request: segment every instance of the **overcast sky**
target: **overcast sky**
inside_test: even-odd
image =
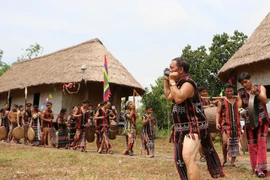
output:
[[[163,69],[169,66],[171,59],[181,55],[181,51],[188,43],[195,49],[202,45],[209,47],[212,41],[213,35],[225,32],[231,35],[234,30],[238,30],[250,36],[253,31],[270,11],[270,0],[195,0],[191,1],[169,0],[48,0],[44,1],[30,0],[7,0],[1,1],[0,10],[0,49],[4,51],[2,61],[10,64],[16,60],[23,53],[22,49],[25,49],[36,43],[40,44],[44,49],[43,54],[51,53],[61,49],[75,45],[94,38],[99,38],[105,46],[127,69],[143,87],[149,87],[151,83],[154,85],[157,78],[162,75]]]

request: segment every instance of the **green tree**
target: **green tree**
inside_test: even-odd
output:
[[[212,41],[212,45],[209,48],[210,53],[206,60],[207,68],[208,66],[207,71],[209,72],[209,76],[207,77],[208,85],[210,92],[215,96],[219,95],[220,94],[220,90],[223,89],[223,83],[218,80],[217,76],[218,72],[221,68],[233,55],[246,41],[248,37],[248,36],[243,33],[236,30],[232,36],[230,36],[226,33],[225,33],[218,35],[214,35],[214,37]]]
[[[1,60],[3,56],[3,50],[0,49],[0,76],[2,76],[10,67],[10,66]]]
[[[157,125],[159,129],[167,128],[170,115],[170,111],[171,103],[167,101],[164,95],[163,84],[163,77],[159,77],[155,82],[156,82],[156,85],[150,85],[152,90],[151,92],[147,92],[146,94],[142,96],[142,100],[140,101],[144,104],[143,105],[142,109],[145,109],[145,106],[152,106],[154,110],[154,112],[153,113],[157,120]],[[143,114],[146,111],[142,111]]]
[[[187,45],[182,51],[182,57],[184,57],[188,59],[190,63],[190,73],[192,77],[197,83],[198,85],[202,85],[207,84],[207,80],[208,79],[204,78],[208,76],[208,73],[206,69],[206,62],[205,62],[208,55],[207,52],[207,48],[206,50],[205,46],[201,46],[195,50],[194,51],[192,50],[190,45]]]
[[[182,56],[190,60],[190,73],[193,79],[200,85],[205,86],[209,88],[209,94],[213,96],[218,96],[224,84],[217,78],[218,71],[247,40],[247,36],[243,33],[236,30],[232,36],[230,36],[226,33],[215,35],[212,40],[212,44],[209,48],[208,54],[205,46],[201,46],[195,50],[192,50],[191,46],[187,45],[182,51]]]
[[[24,54],[20,55],[22,56],[17,58],[17,62],[21,62],[22,61],[27,60],[40,56],[43,52],[43,47],[37,43],[34,45],[30,45],[29,48],[26,49]],[[22,50],[24,50],[23,48]]]

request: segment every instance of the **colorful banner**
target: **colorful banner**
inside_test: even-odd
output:
[[[44,110],[46,105],[49,100],[50,98],[51,100],[53,96],[51,95],[55,94],[56,88],[53,89],[53,90],[48,96],[40,107],[41,110]]]
[[[104,55],[104,81],[103,86],[104,84],[104,90],[103,99],[104,101],[109,100],[111,93],[109,85],[108,76],[108,67],[107,62],[106,55]]]

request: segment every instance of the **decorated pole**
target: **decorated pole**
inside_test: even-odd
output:
[[[107,62],[106,55],[104,55],[104,72],[103,70],[104,74],[103,89],[103,101],[109,100],[111,93],[109,85],[108,76],[108,66]]]

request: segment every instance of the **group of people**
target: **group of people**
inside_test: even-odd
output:
[[[110,143],[110,125],[117,125],[117,109],[108,101],[100,102],[94,111],[88,100],[84,100],[81,107],[76,106],[72,108],[72,111],[69,115],[66,108],[62,108],[54,123],[54,113],[52,110],[52,102],[47,102],[45,110],[41,111],[36,104],[33,107],[31,103],[26,103],[25,111],[23,105],[18,106],[15,103],[13,107],[9,112],[9,106],[7,103],[0,111],[0,126],[5,127],[8,135],[1,141],[13,143],[20,143],[21,139],[16,139],[12,134],[14,128],[19,127],[24,128],[24,143],[25,145],[29,144],[33,146],[49,146],[58,148],[73,149],[81,149],[82,153],[86,151],[86,129],[92,126],[92,129],[96,135],[96,144],[98,153],[108,153],[113,154],[112,147]],[[136,120],[138,119],[138,115],[135,110],[135,106],[131,100],[126,103],[126,110],[124,114],[125,120],[125,126],[123,134],[126,136],[126,147],[123,154],[132,156],[134,152],[133,148],[137,134]],[[146,110],[147,114],[142,117],[143,130],[142,128],[142,144],[141,153],[145,153],[150,157],[154,157],[154,132],[155,118],[151,116],[153,111],[152,107],[147,107]],[[34,132],[34,138],[30,142],[28,135],[28,130],[31,126]],[[58,138],[56,138],[56,130],[58,130]]]
[[[187,59],[179,57],[172,60],[170,66],[170,74],[164,74],[164,91],[166,99],[172,102],[172,116],[173,124],[172,137],[174,145],[175,158],[175,162],[180,178],[185,180],[190,179],[200,179],[198,167],[195,160],[197,153],[201,146],[201,152],[207,163],[208,169],[212,177],[216,178],[225,176],[223,168],[227,161],[227,156],[231,157],[231,166],[235,166],[236,158],[240,153],[239,140],[241,132],[240,117],[245,120],[244,130],[247,135],[248,150],[250,158],[250,162],[253,172],[260,178],[268,176],[267,165],[267,153],[266,138],[268,131],[269,123],[269,119],[266,107],[267,99],[265,86],[259,85],[254,85],[250,75],[246,72],[241,73],[237,80],[243,86],[238,91],[238,96],[234,97],[234,86],[228,83],[224,85],[224,91],[225,97],[215,101],[210,101],[201,97],[205,95],[203,89],[199,89],[197,85],[190,76],[189,71],[189,64]],[[223,161],[222,163],[213,145],[205,112],[206,108],[210,108],[216,106],[216,128],[220,131],[222,139]],[[258,103],[254,103],[254,107],[250,107],[249,98],[255,98]],[[251,120],[253,117],[259,121],[257,126],[251,125]],[[254,109],[257,109],[255,114],[248,113]]]

